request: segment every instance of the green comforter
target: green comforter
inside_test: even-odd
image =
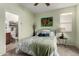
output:
[[[36,56],[48,56],[52,54],[54,50],[53,47],[53,46],[52,42],[53,44],[52,40],[39,40],[34,42],[30,45],[30,46],[33,52]]]

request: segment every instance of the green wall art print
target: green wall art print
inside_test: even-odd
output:
[[[41,26],[46,27],[53,26],[53,17],[48,17],[44,18],[41,18]]]

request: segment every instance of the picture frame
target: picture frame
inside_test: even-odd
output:
[[[44,27],[48,27],[53,26],[53,17],[44,17],[46,18],[41,18],[41,26]]]

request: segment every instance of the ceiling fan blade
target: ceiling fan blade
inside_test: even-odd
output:
[[[50,6],[50,3],[46,3],[45,2],[46,6]]]
[[[35,3],[34,6],[36,6],[40,3]]]

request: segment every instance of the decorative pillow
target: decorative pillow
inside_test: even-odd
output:
[[[37,34],[37,36],[43,37],[47,37],[50,36],[50,30],[40,30]]]
[[[41,37],[49,37],[49,33],[39,33],[38,36]]]
[[[46,29],[37,31],[37,36],[49,36],[50,34],[50,30],[44,30]]]

